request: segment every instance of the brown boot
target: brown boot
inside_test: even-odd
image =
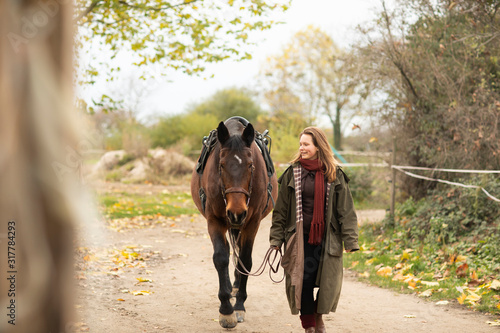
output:
[[[313,332],[318,333],[326,333],[326,328],[322,318],[322,314],[317,314],[316,312],[315,316],[316,324],[315,331]]]

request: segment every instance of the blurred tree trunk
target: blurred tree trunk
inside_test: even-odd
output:
[[[77,217],[76,208],[84,203],[75,197],[79,192],[77,178],[80,162],[76,147],[78,142],[74,124],[71,93],[72,85],[72,9],[69,1],[24,1],[0,1],[0,4],[0,120],[0,266],[1,270],[0,295],[1,313],[0,332],[71,332],[73,307],[72,290],[73,224]],[[8,255],[13,261],[8,262]]]

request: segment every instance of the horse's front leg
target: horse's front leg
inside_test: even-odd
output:
[[[227,328],[232,328],[236,326],[238,322],[232,306],[230,302],[232,288],[230,281],[228,268],[229,262],[229,244],[225,236],[226,231],[222,228],[212,227],[209,226],[209,232],[213,245],[214,250],[213,257],[213,261],[219,277],[219,291],[218,296],[220,301],[219,316],[219,322],[222,327]]]
[[[238,322],[243,322],[245,317],[245,312],[246,312],[244,304],[247,298],[247,287],[248,275],[235,272],[235,277],[238,273],[239,281],[239,287],[236,296],[236,300],[234,308]],[[254,240],[254,236],[252,237],[242,237],[242,240],[240,248],[240,261],[237,266],[239,271],[244,272],[250,272],[252,268],[252,252]],[[245,268],[242,267],[242,263],[243,264]]]

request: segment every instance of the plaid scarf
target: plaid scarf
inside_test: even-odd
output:
[[[324,232],[324,209],[325,203],[324,176],[324,172],[325,168],[321,165],[318,159],[313,160],[301,159],[300,158],[299,162],[306,170],[311,171],[316,171],[315,180],[315,184],[313,216],[310,229],[308,243],[312,245],[317,245],[321,244]]]

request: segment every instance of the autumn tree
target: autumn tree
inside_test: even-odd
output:
[[[384,7],[373,30],[364,30],[367,42],[360,52],[369,60],[366,73],[368,78],[376,82],[378,93],[386,97],[385,107],[378,109],[378,114],[391,124],[398,139],[399,146],[406,163],[419,166],[449,168],[500,169],[500,57],[500,2],[487,0],[434,1],[422,0],[401,1],[393,11]],[[427,183],[414,186],[409,192],[417,196],[424,194]]]
[[[263,72],[263,78],[265,90],[264,95],[269,105],[273,108],[277,101],[292,101],[288,105],[291,112],[302,113],[305,120],[311,124],[316,122],[320,116],[325,115],[331,122],[334,134],[333,141],[336,149],[341,149],[342,124],[352,118],[356,109],[348,105],[360,100],[359,88],[357,82],[352,78],[356,67],[346,52],[337,46],[328,34],[316,27],[311,26],[295,34],[279,55],[269,58]]]
[[[90,45],[100,44],[103,51],[99,60],[94,58],[86,69],[86,82],[92,82],[93,77],[100,74],[96,63],[107,64],[109,68],[106,74],[112,77],[114,72],[120,69],[119,65],[111,63],[120,51],[132,53],[134,65],[141,66],[160,64],[160,74],[165,74],[165,69],[170,68],[190,74],[200,73],[205,69],[204,65],[229,59],[241,60],[252,58],[246,46],[252,43],[251,32],[269,29],[275,22],[267,18],[273,11],[287,10],[289,1],[283,0],[269,1],[253,0],[239,0],[219,1],[197,0],[149,1],[145,0],[125,1],[95,0],[77,0],[75,14],[78,25],[77,49],[83,54],[88,53]]]

